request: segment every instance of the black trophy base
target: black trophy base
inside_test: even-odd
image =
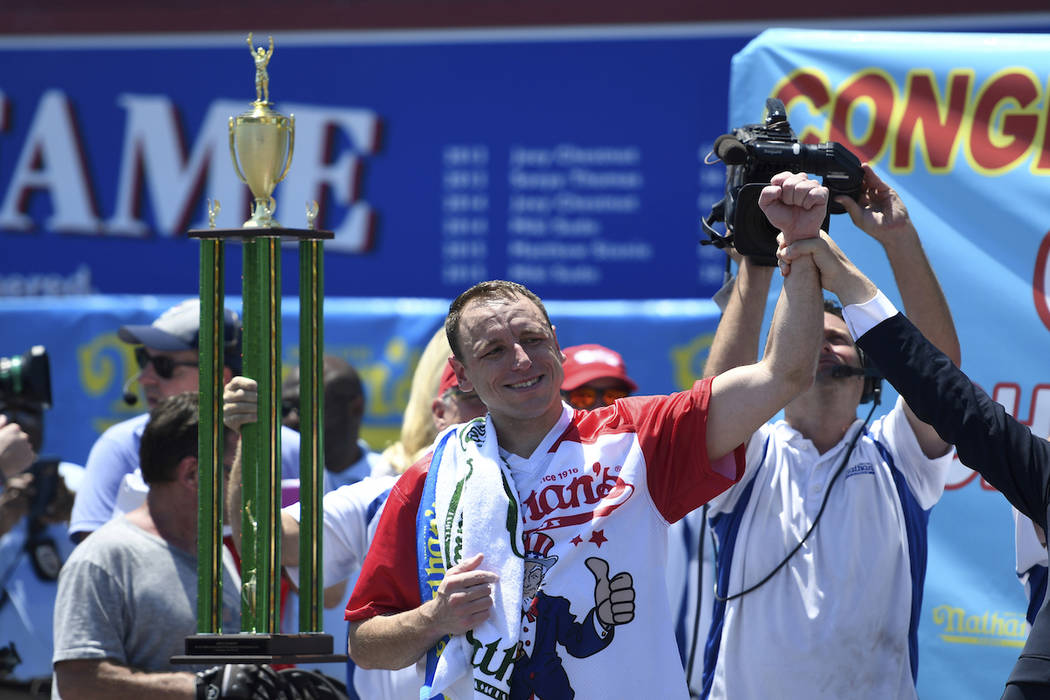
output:
[[[281,634],[257,633],[241,633],[237,634],[203,634],[191,635],[185,639],[185,655],[171,657],[171,664],[267,663],[321,663],[346,661],[346,655],[333,653],[333,637],[325,633]]]

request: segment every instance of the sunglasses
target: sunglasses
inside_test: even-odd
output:
[[[609,388],[601,390],[585,386],[581,386],[566,393],[568,403],[575,409],[588,410],[602,406],[609,406],[616,400],[629,396],[630,392],[622,388]]]
[[[136,361],[140,370],[144,370],[148,364],[152,364],[155,372],[162,379],[168,380],[172,378],[176,367],[181,366],[189,366],[198,367],[198,361],[175,361],[171,357],[164,355],[158,355],[154,356],[149,354],[143,346],[137,346],[134,351]]]

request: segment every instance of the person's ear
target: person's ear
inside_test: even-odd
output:
[[[464,392],[474,391],[475,389],[467,376],[463,364],[454,356],[450,356],[449,361],[456,375],[458,388]]]
[[[199,468],[197,457],[193,456],[186,456],[181,459],[178,464],[176,469],[177,481],[182,485],[193,488],[195,490],[198,486],[198,480]]]
[[[445,425],[444,419],[447,408],[444,401],[440,398],[432,399],[431,408],[432,421],[439,432]]]
[[[557,337],[556,328],[555,324],[551,324],[551,328],[554,341],[555,345],[557,349],[560,360],[563,364],[567,359],[567,357],[562,350],[559,342]]]

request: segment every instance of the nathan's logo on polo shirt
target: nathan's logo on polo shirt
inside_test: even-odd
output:
[[[845,479],[860,474],[867,474],[874,475],[875,473],[873,466],[869,461],[864,463],[860,463],[852,466],[845,472]]]
[[[629,500],[636,487],[620,478],[621,465],[603,466],[598,462],[594,462],[589,469],[572,468],[558,473],[549,474],[544,480],[554,480],[529,495],[524,501],[528,531],[545,530],[578,525],[594,518],[608,515]]]
[[[932,610],[932,619],[940,630],[940,638],[947,643],[992,646],[1023,647],[1029,633],[1029,626],[1022,612],[976,612],[949,605],[939,605]]]

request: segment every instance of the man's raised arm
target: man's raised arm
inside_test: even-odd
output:
[[[227,428],[239,434],[243,425],[257,421],[257,385],[255,380],[241,376],[236,376],[225,386],[223,398],[223,419]],[[226,521],[230,524],[233,534],[232,538],[237,551],[241,552],[242,508],[242,446],[239,439],[233,464],[226,488]],[[299,524],[291,515],[281,512],[281,543],[282,566],[299,566]]]
[[[818,356],[823,316],[822,296],[816,268],[811,261],[799,260],[787,278],[775,311],[764,357],[758,363],[729,369],[714,378],[708,419],[707,442],[708,456],[713,459],[720,458],[747,440],[754,431],[812,383]],[[781,231],[781,236],[789,242],[817,236],[825,218],[829,191],[805,175],[784,172],[775,176],[759,196],[759,204],[772,225]]]
[[[855,225],[877,240],[884,248],[894,274],[906,315],[928,340],[949,357],[956,366],[961,362],[960,345],[947,301],[923,249],[919,235],[912,223],[906,207],[896,191],[880,179],[866,163],[861,195],[857,203],[847,196],[837,198],[850,216]],[[906,416],[924,453],[929,457],[939,456],[945,453],[949,447],[931,426],[921,421],[906,403]]]

